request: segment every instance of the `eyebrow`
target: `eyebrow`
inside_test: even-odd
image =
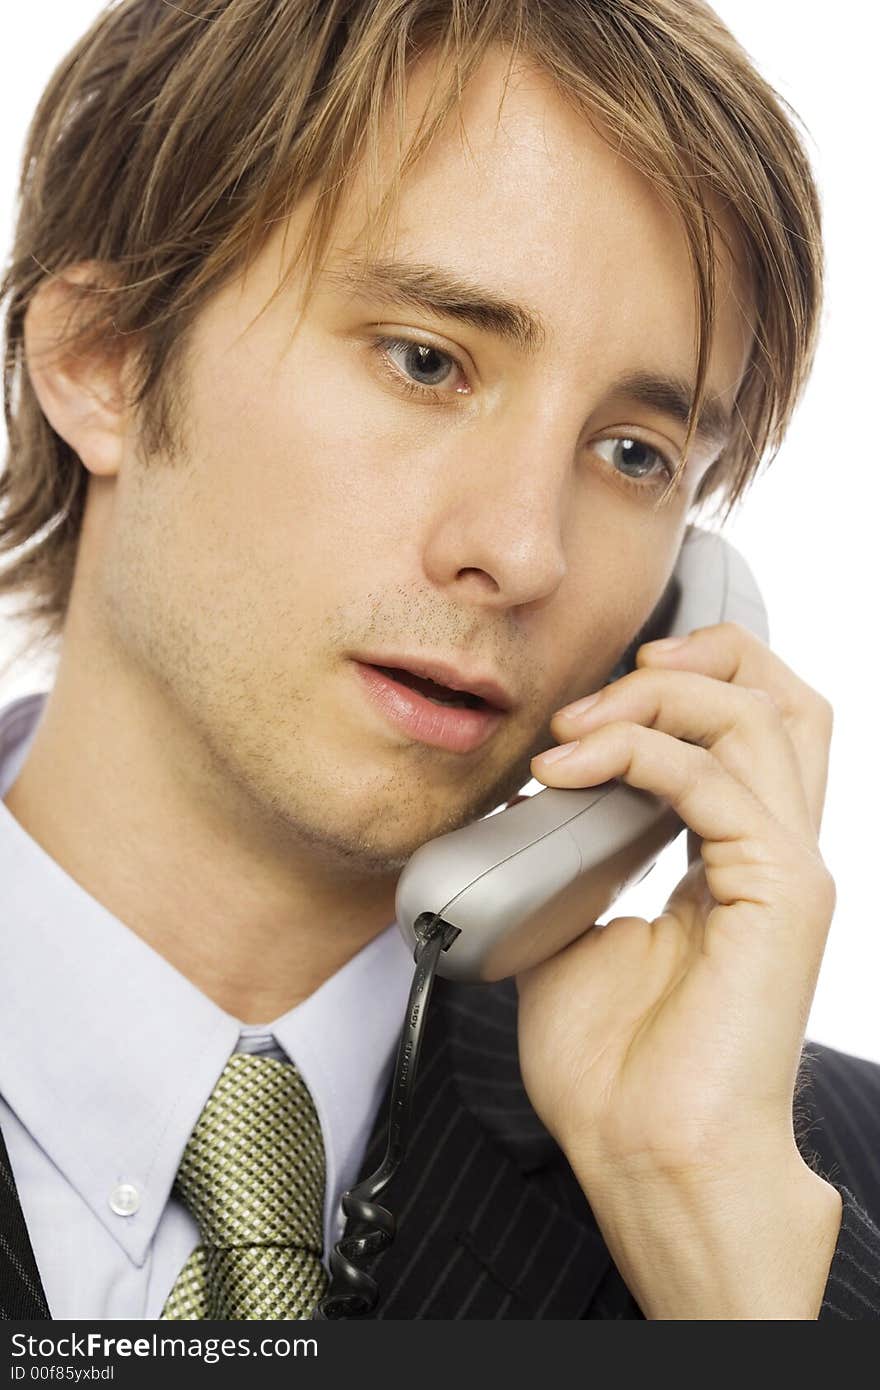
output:
[[[371,298],[391,304],[409,306],[431,315],[452,319],[499,338],[527,356],[535,356],[549,337],[546,323],[536,310],[502,297],[497,293],[445,268],[391,258],[354,256],[341,266],[326,271],[325,278],[359,297]],[[643,405],[663,413],[686,427],[694,397],[693,386],[681,376],[640,370],[623,374],[612,383],[608,395],[624,402]],[[716,393],[706,390],[696,433],[705,441],[719,447],[729,438],[733,424],[723,402]]]
[[[670,417],[686,427],[694,399],[693,386],[683,378],[672,375],[636,371],[620,377],[613,383],[610,395],[646,406]],[[719,448],[729,440],[732,430],[733,422],[721,398],[715,392],[706,389],[695,434],[712,446]]]

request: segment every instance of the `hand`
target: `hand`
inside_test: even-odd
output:
[[[837,894],[817,843],[825,792],[832,724],[831,706],[742,625],[729,622],[696,630],[678,646],[642,645],[636,669],[604,689],[587,712],[561,709],[550,723],[553,734],[574,747],[560,760],[532,759],[532,775],[552,787],[588,787],[615,777],[667,800],[687,825],[689,868],[656,919],[623,916],[590,930],[561,952],[518,976],[520,1060],[526,1089],[538,1114],[563,1148],[619,1260],[649,1302],[663,1292],[647,1289],[629,1245],[653,1223],[667,1244],[682,1221],[715,1227],[711,1242],[720,1243],[719,1223],[742,1236],[743,1198],[773,1191],[800,1236],[798,1213],[816,1213],[820,1264],[805,1300],[813,1309],[821,1295],[839,1223],[840,1198],[801,1162],[792,1130],[792,1103],[804,1033]],[[757,1224],[767,1232],[774,1225],[763,1209]],[[667,1259],[664,1267],[667,1289],[673,1286]]]

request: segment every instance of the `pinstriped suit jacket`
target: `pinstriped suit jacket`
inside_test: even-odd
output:
[[[641,1319],[643,1315],[612,1262],[587,1202],[562,1153],[533,1112],[522,1084],[517,1058],[515,986],[512,981],[472,986],[437,979],[426,1023],[407,1154],[382,1199],[398,1220],[396,1239],[367,1266],[380,1287],[374,1317],[396,1319]],[[843,1220],[819,1319],[880,1319],[880,1066],[813,1044],[806,1045],[796,1106],[796,1129],[803,1156],[843,1193]],[[4,1144],[0,1135],[0,1318],[50,1318]],[[378,1168],[386,1148],[387,1097],[379,1113],[362,1167],[361,1178]]]

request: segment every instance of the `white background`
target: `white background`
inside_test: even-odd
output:
[[[872,211],[876,168],[877,7],[863,0],[842,0],[830,10],[826,0],[725,0],[714,7],[804,122],[825,208],[829,279],[823,335],[814,374],[785,446],[726,534],[747,558],[768,604],[771,646],[797,673],[831,700],[836,715],[827,803],[821,837],[821,850],[837,882],[838,902],[807,1034],[815,1039],[880,1062],[880,1024],[876,1002],[880,962],[873,864],[880,851],[875,839],[878,814],[874,789],[880,777],[877,745],[873,607],[877,589],[878,464],[871,405],[876,392],[878,299],[876,268],[877,223]],[[38,0],[32,5],[5,8],[0,46],[0,236],[4,257],[9,243],[17,165],[27,122],[51,70],[100,10],[93,0]],[[0,704],[25,691],[49,687],[52,660],[31,661],[1,672],[23,635],[0,610]],[[683,835],[644,883],[619,899],[612,911],[655,915],[684,864]]]

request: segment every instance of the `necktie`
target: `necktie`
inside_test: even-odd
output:
[[[193,1250],[173,1286],[160,1316],[164,1319],[307,1319],[326,1290],[328,1277],[322,1264],[325,1161],[320,1125],[310,1093],[294,1065],[247,1053],[232,1054],[203,1110],[183,1154],[173,1190],[187,1206],[199,1225],[201,1243]]]

